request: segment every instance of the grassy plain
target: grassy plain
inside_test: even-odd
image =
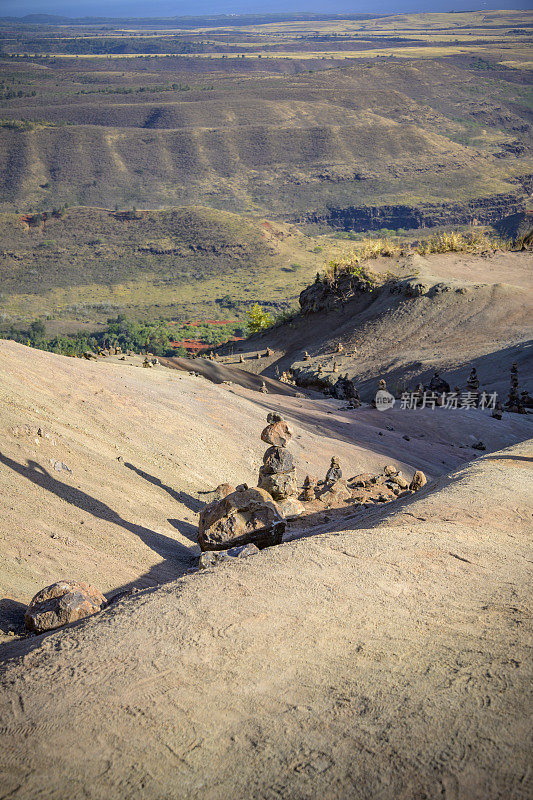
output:
[[[137,315],[215,314],[216,299],[230,294],[236,304],[259,300],[290,300],[341,244],[326,235],[336,214],[336,230],[393,228],[427,224],[491,222],[526,202],[533,172],[531,136],[530,41],[532,12],[474,12],[462,14],[405,15],[366,20],[332,20],[174,30],[118,24],[105,26],[0,26],[0,174],[2,314],[10,320],[38,315],[59,316],[71,325],[89,308],[91,322],[118,306]],[[44,228],[25,225],[25,216],[45,211],[50,216]],[[151,208],[129,223],[112,212]],[[61,219],[52,219],[49,212],[66,204],[70,207]],[[361,212],[366,222],[353,226]]]

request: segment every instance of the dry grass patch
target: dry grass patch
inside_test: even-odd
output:
[[[415,252],[423,256],[435,253],[459,252],[478,253],[490,250],[503,250],[510,249],[511,242],[496,236],[491,235],[484,231],[480,232],[463,233],[456,231],[438,233],[425,240],[420,241],[414,248]]]

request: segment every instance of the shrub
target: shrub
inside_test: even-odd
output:
[[[503,239],[490,235],[483,231],[479,232],[475,231],[469,232],[465,234],[457,231],[436,233],[428,239],[420,241],[415,247],[415,252],[421,255],[426,255],[434,253],[459,252],[468,252],[472,253],[498,249],[508,249],[510,245]]]
[[[246,313],[246,325],[249,333],[255,333],[271,326],[273,322],[272,316],[267,312],[257,303]]]

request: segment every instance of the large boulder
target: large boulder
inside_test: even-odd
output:
[[[31,601],[25,614],[25,625],[29,630],[39,633],[57,628],[95,613],[105,606],[107,602],[105,597],[94,587],[90,585],[71,580],[63,580],[46,587],[36,594]]]
[[[213,550],[226,550],[241,545],[251,543],[261,548],[281,543],[286,524],[279,513],[276,505],[269,493],[260,488],[236,491],[219,500],[208,505],[200,514],[198,536],[198,542],[202,551]]]

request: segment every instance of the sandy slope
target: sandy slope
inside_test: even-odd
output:
[[[301,482],[307,472],[323,477],[333,453],[339,456],[347,476],[397,463],[408,475],[420,467],[431,477],[454,468],[480,454],[470,446],[481,438],[490,451],[533,436],[533,416],[507,415],[498,423],[486,412],[426,411],[414,414],[397,408],[384,414],[367,407],[355,412],[343,411],[339,401],[262,394],[244,387],[221,385],[174,370],[140,368],[140,359],[131,359],[131,363],[87,362],[33,350],[9,341],[0,341],[0,422],[2,434],[0,453],[0,630],[7,635],[20,632],[24,606],[39,589],[63,577],[89,581],[108,594],[129,586],[146,587],[173,580],[195,566],[199,550],[196,544],[197,513],[207,496],[198,493],[212,489],[222,481],[255,483],[265,446],[259,439],[268,409],[279,409],[294,425],[295,437],[291,445]]]
[[[532,446],[521,445],[482,458],[437,482],[394,512],[381,508],[378,518],[355,530],[310,529],[311,537],[269,549],[245,561],[181,579],[128,600],[70,628],[12,646],[21,656],[6,665],[1,710],[1,754],[3,796],[17,798],[193,798],[197,800],[272,800],[444,798],[448,800],[526,800],[532,792],[528,768],[530,651],[528,572],[530,555]]]

